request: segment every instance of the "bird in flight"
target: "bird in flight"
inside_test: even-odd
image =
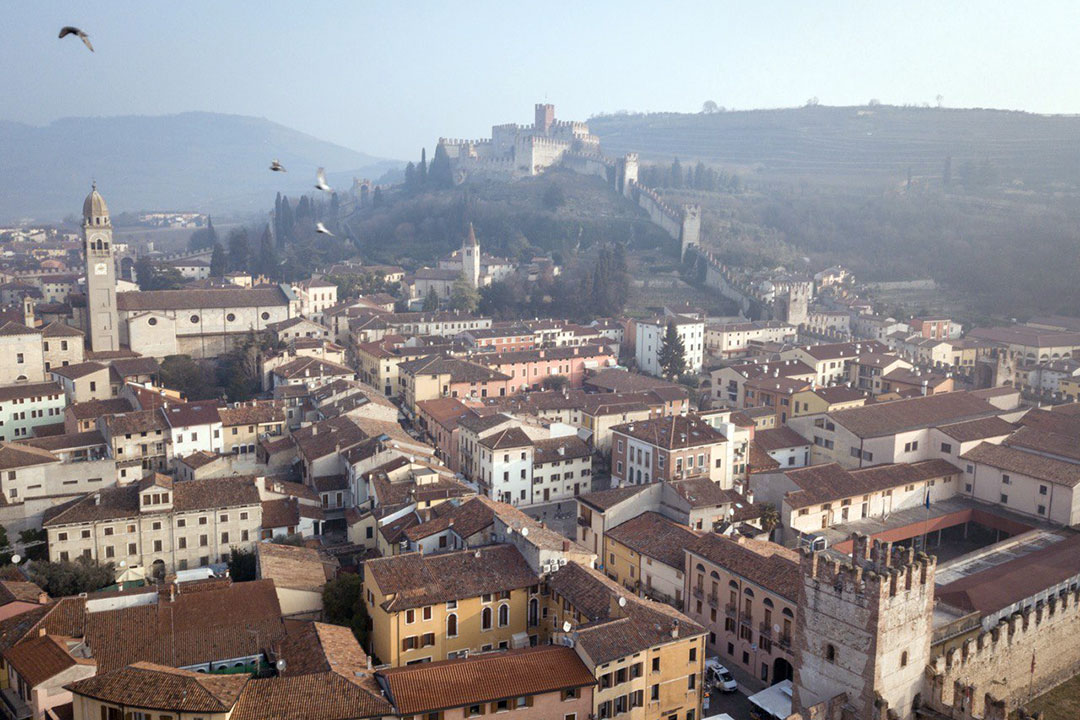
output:
[[[286,172],[286,170],[277,159],[274,159],[270,166],[270,170],[274,172]]]
[[[94,50],[87,33],[76,27],[70,26],[65,26],[60,31],[58,37],[61,39],[69,35],[75,35],[80,39],[92,53]]]
[[[333,233],[326,228],[322,222],[316,222],[316,232],[320,234],[325,234],[334,237]]]
[[[332,188],[326,183],[324,168],[320,167],[317,171],[317,180],[315,186],[316,188],[324,191],[331,192]]]

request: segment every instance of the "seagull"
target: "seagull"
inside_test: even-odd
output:
[[[286,172],[286,170],[280,163],[277,159],[274,159],[270,166],[270,170],[276,172]]]
[[[317,171],[317,181],[315,185],[316,188],[324,191],[331,192],[332,188],[326,183],[324,168],[320,167]]]
[[[332,233],[326,228],[322,222],[316,222],[316,232],[320,234],[325,234],[334,237],[333,233]]]
[[[62,39],[68,35],[75,35],[82,40],[82,41],[92,53],[94,50],[87,33],[76,27],[70,26],[65,26],[60,31],[58,37]]]

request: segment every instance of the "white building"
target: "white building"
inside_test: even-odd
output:
[[[170,441],[172,445],[172,457],[183,458],[199,451],[214,453],[220,453],[223,447],[222,430],[222,422],[216,406],[210,403],[175,404],[161,409],[170,429]]]
[[[642,372],[660,377],[663,373],[660,363],[660,354],[669,324],[673,324],[684,348],[684,356],[686,372],[696,374],[702,370],[705,338],[705,321],[682,316],[662,318],[651,321],[637,321],[636,326],[636,358],[638,369]]]
[[[63,422],[66,397],[62,388],[55,382],[20,384],[0,387],[0,441],[19,439],[30,437],[35,427]]]

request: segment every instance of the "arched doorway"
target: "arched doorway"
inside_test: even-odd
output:
[[[535,626],[539,624],[539,610],[537,598],[531,598],[529,602],[529,607],[528,622],[529,626]]]
[[[773,663],[772,676],[772,683],[775,684],[787,680],[793,680],[793,668],[790,662],[781,657],[777,657]]]
[[[159,583],[164,581],[166,574],[166,570],[164,561],[160,559],[156,559],[151,566],[151,575],[152,579]]]

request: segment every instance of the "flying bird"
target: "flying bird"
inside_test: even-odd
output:
[[[320,167],[317,171],[317,181],[315,185],[316,188],[324,191],[331,192],[332,188],[326,183],[324,168]]]
[[[334,237],[333,233],[326,228],[322,222],[316,222],[316,232],[320,234],[325,234]]]
[[[270,166],[270,170],[274,172],[286,172],[286,170],[280,163],[277,159],[274,159]]]
[[[87,33],[76,27],[70,26],[65,26],[60,31],[58,37],[61,39],[69,35],[76,35],[92,53],[94,50]]]

